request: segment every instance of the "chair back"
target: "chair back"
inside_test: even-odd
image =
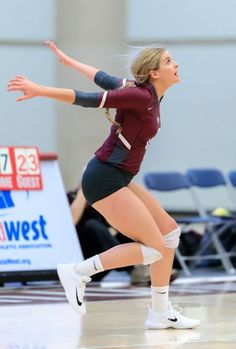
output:
[[[230,171],[229,173],[229,177],[231,185],[236,188],[236,170],[234,171]]]
[[[226,183],[225,179],[223,175],[220,170],[214,169],[202,169],[196,168],[198,169],[190,169],[186,172],[187,176],[187,177],[192,185],[199,187],[206,187],[206,188],[219,186],[222,185],[226,185]]]
[[[191,189],[191,184],[185,174],[175,171],[169,171],[167,172],[152,172],[144,174],[144,181],[147,188],[151,190],[156,190],[162,192],[170,192],[180,190],[187,190],[200,216],[204,216],[206,215],[195,193]]]
[[[146,173],[144,176],[144,181],[148,189],[162,191],[170,191],[182,189],[189,189],[190,185],[189,181],[185,175],[179,172],[149,172],[151,173]]]
[[[234,212],[236,209],[236,170],[233,170],[228,173],[227,181],[229,193],[234,204]]]

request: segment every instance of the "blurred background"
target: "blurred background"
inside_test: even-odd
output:
[[[151,143],[137,181],[143,184],[143,174],[148,171],[161,171],[172,170],[185,171],[191,167],[216,167],[225,173],[236,168],[236,125],[235,108],[236,92],[235,88],[236,66],[235,62],[236,50],[236,26],[235,22],[236,4],[235,0],[200,0],[196,1],[180,0],[98,0],[11,0],[5,1],[1,0],[0,13],[0,146],[37,145],[41,153],[53,152],[57,153],[65,190],[74,189],[80,181],[82,170],[94,152],[108,134],[110,125],[107,121],[102,110],[87,109],[58,103],[40,98],[20,103],[15,102],[18,93],[6,93],[7,81],[19,73],[41,84],[96,92],[97,87],[75,72],[61,65],[53,54],[44,44],[44,40],[54,40],[63,51],[74,58],[99,68],[113,75],[130,78],[129,66],[133,56],[137,53],[137,48],[152,44],[164,45],[179,64],[179,71],[182,82],[168,91],[161,105],[162,128],[160,133]],[[170,210],[192,210],[191,203],[187,197],[176,198],[158,195],[163,204]],[[208,208],[219,206],[230,207],[231,203],[222,191],[222,196],[207,195],[204,202]]]

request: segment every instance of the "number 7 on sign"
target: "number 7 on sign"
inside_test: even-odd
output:
[[[7,148],[0,148],[0,174],[5,175],[7,175],[12,174],[12,170],[11,161],[9,153],[9,149]]]

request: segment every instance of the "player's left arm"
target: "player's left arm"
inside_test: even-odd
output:
[[[119,89],[111,91],[100,92],[91,93],[87,93],[75,90],[75,97],[74,104],[84,106],[82,107],[105,108],[131,109],[141,110],[145,110],[149,105],[152,97],[150,93],[147,89],[143,89],[139,87],[131,87],[129,88]]]
[[[84,107],[103,108],[114,108],[137,109],[145,109],[149,104],[151,96],[148,90],[137,87],[133,87],[111,91],[88,93],[76,90],[51,87],[40,85],[30,80],[23,76],[15,76],[17,77],[9,81],[7,89],[9,92],[17,91],[23,92],[23,96],[17,98],[17,101],[21,101],[37,97],[45,97],[57,100],[62,102],[79,105]]]
[[[10,80],[7,87],[7,91],[12,92],[22,92],[23,96],[17,98],[16,101],[18,102],[22,101],[36,97],[45,97],[57,100],[63,102],[72,104],[75,100],[75,92],[73,89],[69,89],[57,88],[40,85],[30,80],[23,76],[19,75],[14,78],[15,79]]]

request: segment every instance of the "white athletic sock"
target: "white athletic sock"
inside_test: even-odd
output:
[[[99,255],[96,255],[92,257],[81,262],[76,264],[75,267],[75,271],[81,275],[84,275],[91,276],[100,272],[104,271],[104,270],[103,266],[99,257]]]
[[[154,311],[159,313],[164,311],[168,309],[169,291],[169,286],[159,287],[152,287],[151,285],[151,294],[152,304],[152,308]]]

